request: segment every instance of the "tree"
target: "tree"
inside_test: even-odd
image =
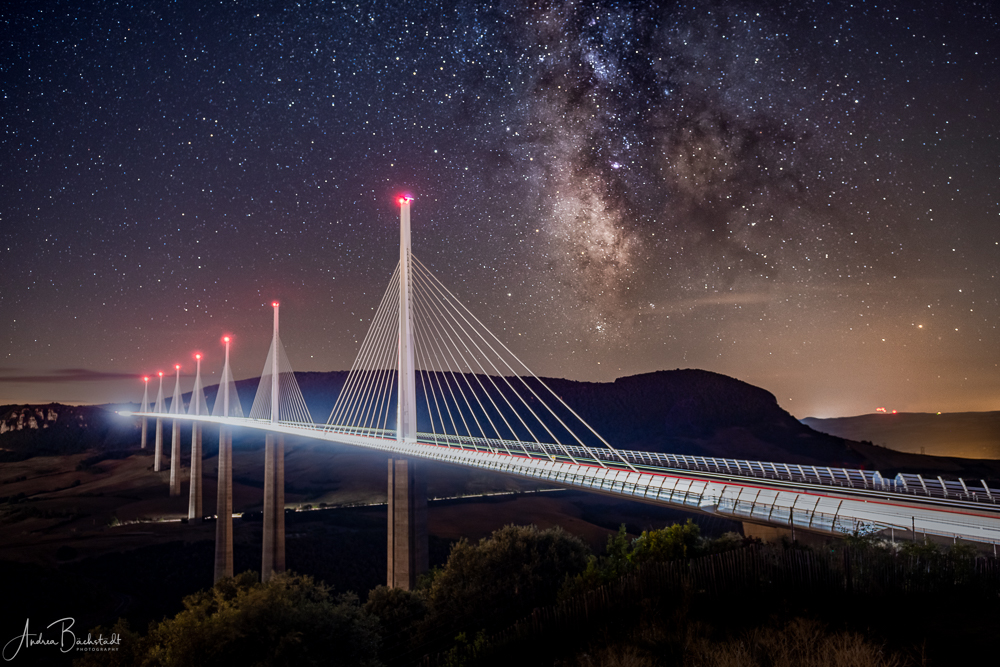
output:
[[[635,565],[650,561],[664,561],[689,558],[699,555],[701,544],[699,526],[689,519],[683,524],[675,524],[659,530],[645,531],[634,542],[632,552],[629,557],[630,562]]]
[[[508,622],[511,618],[528,613],[535,607],[553,603],[559,590],[566,578],[580,573],[586,566],[589,549],[580,539],[565,532],[559,527],[540,531],[535,525],[523,527],[508,525],[474,545],[463,539],[455,544],[444,568],[434,580],[429,591],[429,604],[435,624],[448,620],[457,625],[469,628]]]
[[[379,586],[370,591],[364,609],[367,614],[377,617],[380,621],[382,642],[381,655],[388,660],[406,650],[413,635],[414,626],[425,618],[428,609],[422,592]]]
[[[354,594],[347,594],[332,598],[328,588],[309,577],[288,573],[275,575],[266,583],[257,582],[257,573],[249,572],[219,581],[213,588],[185,597],[183,611],[151,628],[150,634],[142,639],[130,633],[122,637],[122,644],[132,643],[127,653],[118,657],[118,664],[182,667],[216,664],[240,664],[248,667],[263,666],[337,665],[364,666],[377,664],[378,621],[363,612]],[[79,667],[108,664],[107,654],[99,653],[76,662]]]
[[[628,537],[625,524],[621,524],[619,532],[608,537],[604,556],[589,555],[586,566],[582,573],[565,581],[558,595],[560,601],[571,598],[577,595],[597,588],[619,578],[629,572],[633,568],[630,559],[632,548],[632,542]]]
[[[637,538],[629,540],[624,523],[620,527],[618,533],[608,537],[605,555],[589,557],[584,572],[566,581],[559,594],[560,600],[566,600],[614,581],[634,570],[638,566],[647,562],[691,558],[708,554],[721,553],[739,548],[751,541],[736,533],[728,532],[715,539],[701,538],[699,527],[689,519],[685,524],[675,524],[662,529],[645,531]]]

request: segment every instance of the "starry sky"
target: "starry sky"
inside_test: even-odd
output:
[[[142,375],[183,363],[188,390],[195,351],[204,352],[206,384],[220,377],[223,333],[234,335],[233,364],[237,379],[259,375],[268,349],[273,299],[281,300],[282,338],[296,371],[349,369],[398,257],[398,194],[413,194],[413,252],[539,375],[603,381],[658,369],[699,368],[725,373],[769,390],[795,416],[842,416],[876,411],[1000,410],[1000,138],[1000,35],[996,10],[980,2],[419,2],[49,2],[0,9],[2,113],[0,161],[0,403],[138,401]]]

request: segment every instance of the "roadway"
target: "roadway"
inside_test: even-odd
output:
[[[835,534],[875,531],[905,536],[924,535],[993,544],[1000,544],[1000,506],[996,502],[999,491],[988,489],[958,497],[937,497],[926,489],[923,495],[872,472],[667,455],[640,451],[616,451],[420,434],[417,442],[398,442],[391,431],[369,434],[348,432],[324,425],[178,414],[121,412],[121,416],[199,422],[308,438],[383,451],[392,456],[403,456],[481,469],[549,483],[745,521]],[[724,467],[745,469],[753,475],[707,469]],[[684,466],[656,465],[649,462],[680,461]],[[699,460],[706,464],[695,470]],[[824,475],[833,481],[823,483]]]

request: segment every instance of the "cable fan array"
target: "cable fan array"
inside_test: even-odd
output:
[[[244,414],[240,402],[229,360],[228,338],[224,365],[211,415],[215,417],[230,417],[243,418]]]
[[[278,377],[279,403],[275,417],[279,421],[313,425],[313,421],[279,336],[274,336],[249,415],[249,419],[272,420],[272,410],[271,383],[274,355],[278,354]]]
[[[433,275],[427,267],[411,254],[411,315],[413,327],[418,438],[421,442],[522,456],[602,463],[610,457],[631,465],[521,361]],[[326,430],[373,437],[395,438],[399,342],[399,268],[398,264],[328,421]]]
[[[157,413],[166,413],[164,394],[163,393],[163,387],[162,372],[159,375],[159,387],[157,396],[155,404],[153,411]]]
[[[209,413],[203,387],[200,371],[200,362],[199,362],[196,375],[194,387],[191,394],[191,399],[188,413],[196,415],[208,415]]]

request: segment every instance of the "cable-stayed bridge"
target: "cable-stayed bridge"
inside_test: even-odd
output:
[[[837,534],[871,530],[913,539],[919,534],[1000,544],[1000,492],[981,480],[949,480],[902,474],[889,478],[873,471],[620,450],[607,441],[537,376],[410,252],[410,198],[400,198],[400,259],[345,383],[325,424],[313,421],[279,337],[279,303],[273,303],[274,324],[272,341],[252,406],[244,416],[229,364],[229,338],[218,395],[210,413],[201,381],[200,356],[188,411],[184,412],[178,365],[172,401],[166,406],[161,372],[156,400],[149,402],[148,377],[140,411],[126,414],[143,418],[142,445],[146,445],[148,419],[155,419],[154,470],[161,470],[164,419],[172,420],[170,494],[180,495],[180,421],[193,423],[189,520],[202,519],[201,429],[206,423],[220,426],[216,578],[232,575],[232,428],[259,430],[266,434],[265,461],[263,577],[284,569],[284,435],[298,436],[384,451],[389,457],[388,584],[410,588],[427,565],[426,494],[417,461],[438,461],[757,523]]]

